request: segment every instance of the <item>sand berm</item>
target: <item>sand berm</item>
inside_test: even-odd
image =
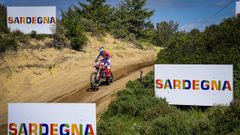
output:
[[[153,65],[157,55],[158,48],[148,44],[140,46],[123,40],[114,39],[111,35],[108,34],[100,39],[94,37],[88,36],[88,42],[83,51],[76,51],[69,49],[61,49],[61,50],[49,47],[47,46],[52,42],[52,38],[46,38],[42,40],[31,39],[29,47],[19,48],[18,51],[8,51],[2,54],[0,60],[0,123],[1,125],[0,134],[6,134],[7,114],[7,107],[8,103],[24,102],[29,102],[46,103],[51,102],[60,103],[69,103],[92,102],[97,104],[97,113],[98,117],[104,111],[114,98],[114,94],[118,91],[124,88],[127,81],[135,79],[139,77],[139,71],[146,73],[153,70]],[[111,67],[114,75],[114,82],[110,85],[103,85],[96,92],[89,89],[90,79],[89,81],[90,75],[94,70],[93,66],[95,58],[98,52],[98,48],[102,46],[110,50],[112,55],[111,61],[112,65]]]

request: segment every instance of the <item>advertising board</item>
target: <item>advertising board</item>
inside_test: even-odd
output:
[[[192,105],[207,106],[211,106],[219,104],[228,105],[233,99],[233,65],[164,65],[158,64],[160,65],[155,65],[155,96],[159,97],[164,98],[171,104],[178,105]]]
[[[75,135],[96,135],[96,105],[92,103],[81,103],[77,104],[67,103],[9,103],[8,106],[8,135],[30,134],[31,135]]]
[[[24,33],[29,33],[33,31],[35,31],[39,34],[53,34],[55,33],[56,25],[56,7],[54,6],[40,6],[36,7],[7,7],[7,24],[11,31],[14,31],[19,30]]]

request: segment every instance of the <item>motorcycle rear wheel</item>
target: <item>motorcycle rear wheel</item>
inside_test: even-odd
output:
[[[111,77],[109,78],[107,78],[107,83],[109,86],[111,82],[112,84],[113,80],[113,75],[111,71]]]

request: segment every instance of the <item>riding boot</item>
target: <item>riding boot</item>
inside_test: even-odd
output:
[[[106,69],[106,77],[109,77],[107,78],[111,77],[111,73],[110,69]]]

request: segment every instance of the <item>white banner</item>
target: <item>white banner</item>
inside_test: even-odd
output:
[[[233,98],[233,65],[170,65],[160,64],[155,66],[155,96],[165,98],[170,104],[179,105],[192,105],[207,106],[211,106],[219,104],[229,105]]]
[[[240,1],[237,1],[236,4],[236,16],[240,16]]]
[[[11,31],[19,30],[23,32],[24,33],[29,33],[34,30],[35,31],[40,34],[51,34],[55,33],[56,25],[56,7],[54,6],[42,6],[38,7],[7,7],[7,24]]]
[[[70,135],[96,135],[96,105],[92,103],[71,104],[69,103],[9,103],[8,106],[8,135],[18,135],[22,134],[27,135]]]

